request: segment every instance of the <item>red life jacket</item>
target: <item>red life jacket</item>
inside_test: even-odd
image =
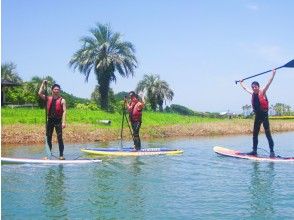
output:
[[[55,114],[56,117],[58,118],[62,118],[63,112],[63,107],[61,103],[62,99],[62,97],[58,97],[56,101]],[[53,98],[54,97],[51,96],[47,97],[47,109],[49,115],[50,113],[50,109],[52,105],[53,99]]]
[[[262,93],[264,92],[259,91],[258,96],[259,101],[260,105],[260,109],[263,111],[268,111],[269,107],[269,103],[267,98],[265,94]],[[252,106],[255,111],[253,101],[254,92],[252,95]]]
[[[142,110],[139,110],[138,108],[138,104],[141,104],[138,102],[135,104],[133,104],[133,107],[129,108],[130,117],[131,121],[137,122],[141,122],[142,116]]]

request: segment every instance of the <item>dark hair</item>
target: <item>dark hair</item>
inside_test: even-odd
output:
[[[138,98],[138,96],[134,91],[130,91],[129,94],[130,97],[134,96],[134,97]]]
[[[53,86],[52,84],[51,90],[52,90],[56,87],[58,87],[60,90],[61,88],[59,84],[54,84]]]
[[[257,81],[253,81],[251,85],[251,86],[255,85],[259,87],[260,87],[259,83]]]

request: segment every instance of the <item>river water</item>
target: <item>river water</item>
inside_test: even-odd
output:
[[[213,152],[214,145],[220,145],[243,151],[251,151],[251,136],[233,136],[229,137],[215,137],[167,140],[157,140],[143,143],[143,147],[156,147],[179,148],[184,149],[184,154],[176,156],[150,156],[136,157],[102,158],[103,162],[96,164],[74,165],[12,165],[2,164],[1,172],[2,219],[151,219],[250,219],[293,219],[294,213],[294,163],[279,163],[259,162],[225,157],[217,155]],[[38,158],[43,156],[43,146],[18,146],[12,147],[2,146],[2,156]],[[287,156],[294,156],[294,132],[276,133],[272,136],[276,144],[276,154]],[[79,148],[101,146],[95,142],[86,144],[72,144],[66,145],[65,154],[66,158],[71,159],[83,154],[79,152]],[[268,149],[265,135],[260,135],[260,153],[267,154]],[[106,147],[114,147],[120,143],[109,143]],[[56,144],[53,148],[56,155],[58,151]]]

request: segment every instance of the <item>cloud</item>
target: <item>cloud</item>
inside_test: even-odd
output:
[[[254,11],[258,11],[259,10],[259,6],[257,4],[253,3],[249,4],[246,6],[249,10]]]
[[[282,49],[282,48],[276,45],[264,45],[262,46],[256,46],[256,51],[260,56],[265,58],[266,59],[270,61],[275,61],[280,60],[283,54]]]
[[[283,49],[283,48],[277,45],[266,45],[256,44],[258,43],[251,44],[241,43],[240,46],[244,51],[250,54],[250,56],[256,56],[261,58],[262,59],[273,62],[279,62],[282,58],[287,57],[287,55]]]

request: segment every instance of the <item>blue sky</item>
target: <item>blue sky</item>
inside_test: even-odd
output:
[[[283,65],[294,58],[294,30],[293,26],[294,16],[294,1],[290,0],[277,1],[273,0],[250,1],[244,0],[226,0],[222,1],[214,0],[150,0],[142,1],[128,0],[122,1],[106,0],[2,0],[1,43],[1,62],[14,62],[17,66],[18,73],[25,80],[29,80],[34,76],[43,76],[50,75],[61,85],[63,90],[76,96],[89,98],[97,82],[93,72],[87,84],[84,80],[84,75],[68,67],[68,63],[73,53],[81,47],[80,37],[88,36],[90,28],[94,27],[96,23],[109,24],[115,32],[120,32],[123,36],[123,40],[132,42],[136,49],[136,53],[139,63],[133,78],[127,78],[117,77],[117,83],[112,83],[111,87],[116,92],[133,90],[145,74],[159,74],[162,79],[168,82],[175,93],[174,101],[166,104],[181,104],[197,111],[206,111],[217,112],[228,111],[241,112],[241,107],[246,104],[250,104],[250,96],[238,86],[233,81]],[[281,68],[267,93],[271,104],[279,102],[290,105],[294,109],[294,68]],[[267,82],[270,75],[266,74],[255,79],[262,85]]]

